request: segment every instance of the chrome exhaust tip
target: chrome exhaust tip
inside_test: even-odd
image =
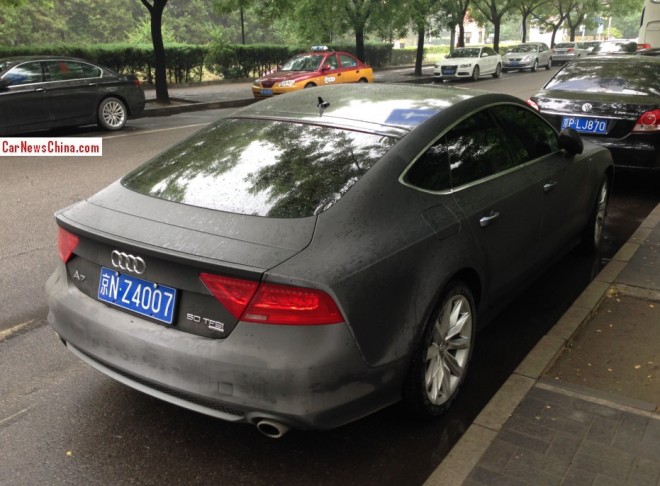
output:
[[[272,420],[266,419],[261,419],[256,424],[257,429],[264,435],[270,438],[281,438],[289,431],[290,427],[280,422]]]

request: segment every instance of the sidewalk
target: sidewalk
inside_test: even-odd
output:
[[[504,384],[441,464],[427,480],[426,485],[538,485],[542,484],[609,485],[660,485],[660,209],[659,205],[552,329],[542,339]]]
[[[426,486],[529,485],[551,484],[578,485],[660,485],[660,204],[548,333],[541,340],[509,378],[426,482]],[[248,105],[253,102],[249,82],[168,89],[173,105],[164,106],[156,104],[154,90],[146,91],[148,101],[144,116],[159,116],[190,111]],[[392,74],[393,82],[407,80],[410,68]]]

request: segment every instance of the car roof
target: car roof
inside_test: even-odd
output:
[[[636,55],[633,53],[624,54],[615,56],[609,56],[605,54],[599,55],[589,56],[585,58],[577,59],[571,62],[583,64],[584,63],[632,63],[630,64],[639,63],[647,64],[651,63],[656,64],[660,64],[660,58],[652,56],[644,56]]]
[[[473,89],[447,86],[414,85],[400,84],[353,84],[351,85],[337,85],[301,90],[260,101],[234,113],[233,117],[268,119],[278,119],[338,127],[397,137],[403,136],[411,130],[449,107],[472,98],[489,95],[495,99],[521,101],[511,96]],[[319,106],[321,102],[330,104],[324,108]]]
[[[17,63],[31,61],[39,61],[58,60],[77,61],[81,62],[92,63],[91,61],[79,58],[68,56],[45,55],[41,56],[33,55],[27,56],[13,56],[4,58],[0,58],[0,62],[6,62]]]

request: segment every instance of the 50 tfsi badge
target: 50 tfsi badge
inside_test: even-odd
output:
[[[165,323],[172,325],[176,300],[176,289],[128,275],[122,274],[102,266],[99,282],[98,299],[116,306]]]

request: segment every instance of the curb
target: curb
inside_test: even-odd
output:
[[[653,228],[660,224],[660,204],[647,217],[629,239],[587,287],[560,319],[536,345],[483,409],[446,457],[425,482],[425,486],[462,485],[496,437],[502,427],[528,392],[541,378],[545,370],[553,364],[568,343],[582,326],[589,320],[607,294],[615,291],[627,293],[625,286],[615,284],[615,280],[646,239]]]
[[[185,100],[181,100],[188,104],[166,106],[162,106],[146,109],[139,115],[132,118],[139,118],[161,116],[166,116],[188,112],[227,108],[243,107],[253,103],[258,100],[252,98],[248,99],[244,99],[210,102],[196,102]]]

